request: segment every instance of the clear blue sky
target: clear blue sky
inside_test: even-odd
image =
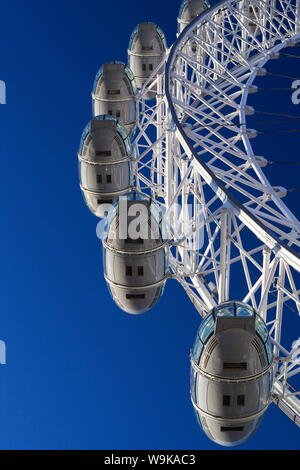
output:
[[[1,214],[1,305],[0,338],[7,342],[7,365],[0,368],[0,449],[218,449],[199,429],[189,398],[189,353],[200,319],[178,284],[170,280],[160,303],[149,313],[139,317],[131,317],[120,311],[111,300],[103,279],[101,259],[102,249],[95,233],[96,219],[85,207],[79,190],[76,154],[82,130],[91,115],[90,94],[95,74],[102,63],[112,60],[126,60],[126,51],[130,33],[136,24],[145,20],[158,22],[164,30],[170,45],[176,35],[176,19],[180,4],[177,0],[153,0],[145,2],[135,0],[107,2],[90,0],[16,1],[2,1],[0,37],[1,60],[0,77],[7,85],[7,105],[0,107],[2,176],[0,188]],[[273,405],[256,436],[240,449],[299,449],[299,430]],[[280,138],[275,142],[273,135],[271,140],[257,139],[260,154],[295,159],[296,140]],[[275,184],[299,186],[299,171],[271,169]],[[300,108],[290,104],[290,97],[286,95],[258,103],[263,108],[284,109],[299,114]],[[299,215],[297,192],[288,201]],[[298,64],[289,66],[296,74]]]

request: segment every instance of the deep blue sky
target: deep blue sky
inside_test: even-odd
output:
[[[23,1],[2,1],[0,35],[1,79],[7,83],[7,105],[0,107],[2,176],[0,189],[2,223],[0,232],[1,286],[1,309],[0,338],[7,342],[7,365],[0,368],[0,449],[217,449],[198,428],[189,397],[189,352],[200,320],[181,288],[173,280],[168,283],[164,296],[151,313],[138,317],[131,317],[120,311],[111,300],[104,282],[101,269],[101,246],[95,234],[96,219],[85,207],[79,190],[76,154],[82,129],[91,116],[90,94],[94,76],[101,63],[111,60],[126,60],[126,50],[131,31],[136,24],[145,20],[157,21],[165,31],[169,45],[174,41],[179,1],[171,0],[144,2],[135,0],[107,2],[86,0]],[[263,424],[255,437],[240,449],[295,449],[299,447],[299,430],[273,405],[268,411]],[[298,174],[284,174],[275,169],[273,175],[276,183],[298,185]],[[261,152],[275,153],[274,136],[268,145],[259,137],[257,142],[264,142]],[[282,147],[285,155],[294,153],[296,143],[290,141]],[[279,99],[291,109],[288,96],[269,100],[275,108]],[[290,203],[297,209],[297,192]],[[293,113],[299,113],[300,107],[292,106]]]

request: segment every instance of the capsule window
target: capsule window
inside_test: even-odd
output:
[[[126,299],[145,299],[145,294],[126,294]]]
[[[153,46],[142,46],[142,50],[146,51],[150,51],[153,50]]]
[[[116,117],[119,118],[121,114],[120,115],[120,111],[119,109],[116,113]]]
[[[153,64],[149,64],[149,70],[152,71],[153,71]]]
[[[126,276],[132,276],[132,266],[126,266]]]
[[[199,336],[204,345],[205,344],[207,340],[211,335],[213,333],[214,327],[214,319],[212,315],[209,315],[202,323],[200,328],[199,331]]]
[[[144,267],[142,266],[138,266],[137,268],[137,272],[138,276],[143,276],[144,274]]]
[[[226,369],[237,369],[246,370],[247,368],[247,363],[245,362],[236,363],[232,363],[224,362],[223,364],[223,368]]]
[[[223,395],[223,406],[230,406],[230,401],[231,397],[228,395]]]
[[[113,115],[113,111],[112,110],[108,110],[108,115],[112,115],[111,116]]]
[[[145,71],[146,71],[146,64],[142,64],[142,70]]]
[[[199,334],[197,334],[193,349],[193,353],[192,355],[194,360],[198,365],[200,357],[200,356],[203,349],[203,344],[200,339],[198,335]]]
[[[111,156],[111,151],[109,150],[96,150],[96,156],[103,157],[107,157]]]
[[[108,90],[108,95],[119,95],[120,94],[120,90]]]
[[[221,426],[221,432],[225,432],[232,431],[242,432],[244,430],[244,426],[235,426],[231,427]]]
[[[237,405],[240,406],[244,406],[245,404],[245,395],[238,395],[237,398]]]
[[[102,184],[102,175],[101,174],[97,174],[97,182],[98,184]]]
[[[108,184],[112,183],[112,176],[109,174],[107,174],[106,177],[106,181]]]

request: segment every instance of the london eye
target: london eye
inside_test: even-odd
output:
[[[199,313],[201,322],[191,349],[191,402],[200,425],[209,438],[223,446],[238,445],[253,435],[269,405],[276,406],[296,425],[300,426],[300,403],[297,382],[300,366],[299,316],[300,312],[300,221],[284,201],[286,189],[271,182],[264,171],[269,158],[261,154],[254,143],[260,129],[252,128],[252,118],[257,112],[250,99],[258,92],[257,79],[268,76],[269,63],[300,43],[300,0],[223,0],[211,6],[204,0],[184,0],[178,13],[178,33],[175,42],[168,48],[164,31],[156,24],[147,22],[137,25],[129,40],[128,63],[113,62],[102,65],[96,77],[92,92],[93,116],[83,132],[79,149],[80,185],[86,205],[101,221],[105,279],[113,299],[119,307],[130,314],[141,314],[152,308],[163,294],[165,283],[171,278],[180,284]],[[295,323],[288,347],[282,340],[282,331],[287,318]],[[137,236],[127,229],[136,216]],[[238,286],[232,280],[239,278]]]

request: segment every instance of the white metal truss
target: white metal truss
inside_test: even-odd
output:
[[[147,192],[164,207],[170,223],[169,244],[170,276],[178,280],[202,316],[217,303],[233,298],[251,304],[266,321],[273,341],[276,358],[276,379],[273,391],[274,402],[300,426],[300,391],[296,388],[300,364],[299,318],[300,308],[300,224],[282,200],[281,189],[272,186],[262,171],[262,157],[255,154],[250,140],[257,132],[247,127],[247,116],[254,112],[247,104],[248,95],[256,91],[255,77],[264,74],[264,65],[284,48],[300,41],[300,0],[225,0],[201,14],[182,32],[168,52],[163,64],[156,69],[138,96],[139,121],[133,141],[138,155],[134,163],[136,189]],[[157,91],[157,99],[149,102],[143,98],[150,88]],[[295,333],[288,344],[284,331],[287,325]]]

